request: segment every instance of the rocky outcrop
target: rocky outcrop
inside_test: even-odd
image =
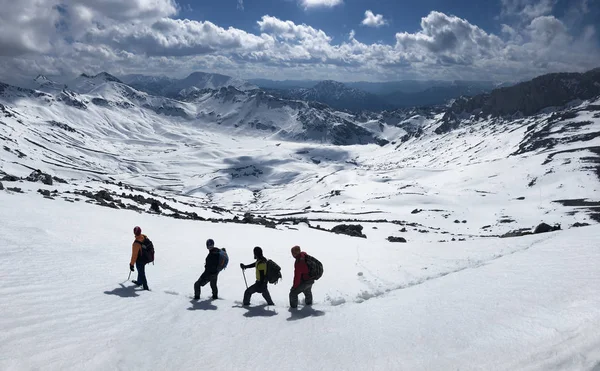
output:
[[[351,236],[358,237],[366,238],[366,235],[362,234],[363,226],[358,224],[357,225],[347,224],[349,225],[343,224],[335,226],[331,231],[332,232],[338,234],[343,234]]]

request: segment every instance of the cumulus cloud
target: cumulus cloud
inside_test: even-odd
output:
[[[175,56],[198,55],[212,53],[219,51],[224,52],[235,50],[255,50],[263,48],[271,39],[267,37],[260,37],[232,27],[225,29],[208,21],[202,22],[187,20],[164,18],[149,25],[117,25],[110,28],[90,30],[85,37],[86,42],[97,44],[107,44],[119,49],[132,51],[153,56]]]
[[[300,0],[300,4],[306,9],[323,7],[330,8],[334,7],[343,3],[343,0]]]
[[[527,19],[505,20],[498,35],[488,32],[462,18],[434,11],[422,18],[419,29],[412,32],[397,32],[394,44],[359,42],[353,30],[338,40],[319,28],[267,15],[257,20],[256,29],[248,31],[231,27],[225,28],[208,20],[200,21],[176,18],[180,9],[174,0],[135,0],[124,2],[113,0],[59,0],[0,0],[3,11],[0,15],[0,81],[40,73],[59,75],[108,71],[115,74],[124,73],[168,74],[180,76],[198,70],[241,75],[246,77],[303,78],[319,78],[381,80],[413,78],[460,79],[492,79],[507,80],[530,77],[547,72],[581,70],[596,67],[600,56],[595,25],[583,25],[577,33],[571,32],[569,23],[548,14],[539,4],[522,0],[504,0],[507,9],[527,9]],[[337,0],[317,2],[333,6],[343,3]],[[317,0],[304,0],[303,5],[316,4]]]
[[[47,0],[0,0],[0,40],[0,56],[16,56],[33,52],[46,52],[51,49],[52,43],[57,34],[55,23],[60,19],[60,13],[55,7],[57,1]]]
[[[367,10],[365,13],[365,18],[362,22],[362,26],[363,25],[371,27],[380,27],[387,24],[387,22],[383,17],[383,15],[379,14],[375,15],[371,10]]]
[[[415,33],[409,33],[405,32],[396,34],[397,48],[404,51],[438,55],[443,55],[446,59],[452,54],[459,54],[463,57],[493,56],[502,47],[502,41],[499,37],[487,33],[480,28],[471,24],[466,20],[453,16],[449,16],[443,13],[437,12],[431,12],[429,15],[421,20],[421,30]]]

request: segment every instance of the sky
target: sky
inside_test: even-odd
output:
[[[42,74],[60,79],[83,73],[93,74],[105,71],[117,75],[134,73],[183,77],[194,71],[215,72],[240,78],[301,79],[332,79],[340,81],[383,81],[417,79],[517,81],[552,72],[580,72],[600,66],[600,1],[591,0],[325,0],[28,0],[0,0],[0,81],[13,83]]]

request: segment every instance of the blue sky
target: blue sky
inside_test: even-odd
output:
[[[118,75],[133,73],[182,77],[194,71],[218,72],[242,78],[307,79],[335,79],[341,81],[383,81],[409,79],[471,79],[505,81],[520,80],[551,72],[588,70],[600,66],[600,1],[595,0],[327,0],[57,0],[0,0],[0,81],[12,81],[40,73],[57,77],[105,71]]]
[[[514,17],[501,17],[503,5],[501,1],[489,0],[417,0],[348,0],[335,7],[317,7],[306,9],[299,2],[282,0],[242,0],[243,7],[239,6],[240,0],[232,0],[212,1],[199,0],[180,3],[182,9],[178,17],[212,21],[224,27],[235,27],[255,33],[259,32],[257,21],[264,15],[269,15],[286,20],[290,20],[297,24],[306,24],[324,31],[336,40],[345,39],[352,28],[362,42],[371,43],[378,42],[393,43],[395,32],[413,32],[418,29],[422,18],[434,10],[460,17],[490,33],[500,33],[502,23],[514,21]],[[567,17],[569,10],[582,7],[583,2],[579,0],[558,0],[550,13],[559,18]],[[589,11],[576,25],[595,23],[600,25],[600,1],[591,0],[586,2]],[[360,26],[367,10],[383,15],[389,24],[381,27],[372,27]],[[579,28],[574,32],[581,32]]]
[[[361,41],[372,43],[381,40],[388,43],[394,43],[394,33],[402,31],[414,31],[419,28],[420,20],[431,11],[435,10],[465,18],[488,31],[499,31],[499,22],[493,20],[501,11],[500,2],[493,1],[459,0],[455,1],[431,0],[408,1],[404,0],[349,0],[335,7],[320,7],[305,9],[299,2],[280,0],[245,0],[243,10],[238,7],[238,0],[225,0],[217,2],[199,1],[182,2],[182,13],[178,16],[202,20],[209,20],[225,27],[231,26],[258,33],[257,20],[267,14],[281,19],[290,20],[297,24],[307,24],[324,31],[338,40],[346,38],[350,30],[354,29]],[[371,10],[376,14],[382,14],[389,23],[386,27],[370,27],[360,26],[366,10]]]

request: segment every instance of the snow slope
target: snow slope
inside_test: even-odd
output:
[[[600,367],[599,304],[600,271],[596,265],[599,255],[600,100],[589,100],[532,117],[509,119],[406,110],[394,113],[356,116],[305,102],[279,100],[260,92],[242,92],[234,88],[194,92],[184,102],[147,94],[115,81],[100,80],[83,94],[67,91],[51,94],[0,84],[0,249],[0,370],[58,369],[263,369],[267,363],[283,369],[464,370],[596,370]],[[239,307],[244,287],[239,262],[249,263],[256,244],[283,267],[284,282],[271,288],[276,307],[264,308],[261,297],[254,297],[255,308]],[[297,243],[324,262],[326,275],[315,285],[315,306],[290,313],[285,307],[292,274],[290,248]],[[220,276],[220,301],[191,303],[192,285],[202,271],[205,239],[211,237],[231,253],[230,268]],[[157,265],[147,268],[151,292],[137,292],[126,281],[133,225],[140,225],[157,245]],[[559,232],[511,238],[497,238],[514,230],[528,231],[541,222],[563,226]],[[390,143],[339,146],[330,144],[332,137],[354,143],[365,131]],[[365,239],[326,232],[341,223],[362,225]],[[272,228],[244,223],[247,212],[264,217]],[[49,186],[26,176],[38,168],[55,181]],[[408,243],[390,243],[387,237],[404,237]]]
[[[6,212],[0,213],[1,258],[0,307],[0,370],[92,370],[123,369],[131,370],[198,369],[259,370],[270,364],[281,370],[447,370],[593,370],[600,366],[600,311],[600,272],[598,268],[600,230],[599,226],[512,239],[483,239],[443,245],[421,241],[402,246],[311,230],[299,225],[297,231],[228,224],[186,221],[77,203],[53,201],[29,194],[14,195],[1,191],[0,203]],[[262,245],[266,255],[282,265],[284,282],[270,287],[276,306],[267,308],[262,297],[254,295],[250,309],[239,306],[245,285],[238,264],[251,262],[253,246]],[[314,285],[315,305],[288,312],[287,294],[292,277],[292,260],[288,249],[297,243],[324,263],[325,275]],[[220,300],[208,301],[209,289],[205,286],[200,302],[191,301],[192,285],[202,271],[205,239],[210,237],[229,250],[230,264],[219,276]],[[152,292],[139,291],[126,281],[133,225],[141,225],[157,246],[156,264],[146,269]],[[253,271],[245,272],[251,282]]]

